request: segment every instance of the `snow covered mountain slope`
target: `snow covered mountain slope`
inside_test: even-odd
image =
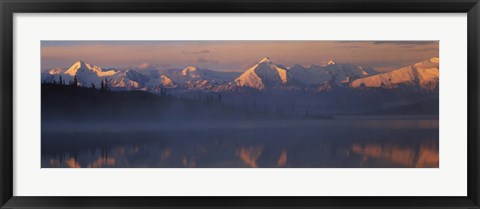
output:
[[[431,90],[438,87],[439,77],[439,59],[435,57],[427,60],[392,71],[364,78],[358,79],[352,82],[351,85],[353,88],[364,87],[376,87],[393,88],[399,85],[418,86],[422,88]]]
[[[64,74],[73,76],[76,75],[78,76],[79,73],[95,74],[100,77],[111,76],[117,73],[115,72],[117,71],[113,70],[103,71],[102,68],[97,66],[91,65],[82,61],[78,61],[74,63]]]
[[[338,85],[347,84],[358,78],[362,78],[376,74],[376,71],[370,68],[368,68],[364,69],[363,67],[354,65],[353,64],[343,63],[337,63],[331,59],[326,66],[322,66],[322,68],[328,72],[333,78],[333,82]]]
[[[109,79],[107,78],[108,83],[111,87],[124,88],[129,88],[129,89],[142,87],[148,82],[152,79],[151,78],[136,71],[134,70],[128,69],[124,71],[118,71],[120,72],[110,77]]]
[[[425,89],[433,89],[438,87],[438,58],[433,58],[386,73],[380,74],[373,69],[346,63],[337,63],[332,60],[323,65],[312,65],[307,67],[296,64],[291,67],[286,67],[273,63],[271,59],[266,57],[242,73],[214,71],[190,66],[183,69],[168,69],[152,74],[145,74],[140,71],[129,69],[105,69],[80,61],[75,62],[69,69],[57,68],[42,72],[42,82],[57,83],[62,79],[62,83],[68,84],[76,77],[80,86],[89,87],[94,86],[98,89],[102,81],[106,80],[109,86],[118,90],[129,90],[134,89],[150,91],[154,92],[162,87],[177,88],[182,92],[194,91],[213,92],[244,92],[250,89],[254,91],[267,91],[272,90],[298,92],[306,91],[311,92],[330,92],[338,88],[379,87],[394,88],[400,85],[420,86]]]
[[[307,86],[318,85],[320,85],[332,79],[333,78],[331,74],[327,71],[321,67],[317,65],[313,65],[307,68],[297,64],[289,68],[288,69],[289,73],[293,79]]]
[[[154,79],[152,79],[146,83],[145,82],[145,86],[150,87],[160,86],[165,87],[175,87],[176,85],[168,76],[164,75],[160,75],[158,78]]]
[[[276,86],[286,84],[289,80],[287,73],[288,73],[286,69],[282,66],[275,65],[270,59],[271,58],[266,57],[252,67],[245,71],[244,73],[234,80],[234,84],[238,86],[244,87],[244,86],[262,90],[266,89],[268,87]]]
[[[267,57],[263,59],[257,64],[246,71],[234,81],[235,85],[242,87],[246,86],[260,90],[265,90],[273,87],[278,89],[279,88],[286,90],[297,89],[295,90],[312,88],[321,90],[320,86],[334,84],[339,86],[343,86],[358,78],[363,78],[368,76],[377,74],[377,72],[371,68],[367,68],[365,69],[360,66],[349,64],[338,64],[330,60],[326,66],[313,65],[306,67],[297,64],[288,68],[275,64]]]
[[[117,74],[119,72],[115,70],[109,70],[105,71],[101,69],[103,68],[97,66],[91,65],[82,61],[77,61],[66,71],[63,74],[65,79],[70,80],[71,80],[76,76],[80,86],[91,86],[92,84],[96,86],[100,86],[101,80],[102,80],[107,77],[111,77]],[[65,82],[68,83],[68,81]]]
[[[65,71],[63,73],[57,70],[50,70],[46,75],[45,72],[42,76],[42,80],[46,82],[50,82],[54,81],[58,82],[61,75],[62,77],[63,83],[67,84],[73,81],[74,77],[77,77],[78,85],[86,87],[90,87],[93,85],[100,89],[102,80],[107,82],[110,87],[126,88],[130,89],[133,88],[137,88],[142,86],[149,82],[152,79],[134,70],[126,69],[125,70],[111,69],[105,70],[100,67],[89,64],[82,61],[77,61],[69,68]]]
[[[228,82],[234,79],[239,73],[233,72],[224,72],[202,69],[192,66],[190,66],[183,69],[169,69],[161,73],[169,78],[176,83],[182,84],[187,82],[196,81],[202,81],[206,80],[211,82],[220,83]]]

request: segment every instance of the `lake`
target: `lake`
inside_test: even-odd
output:
[[[42,124],[41,154],[41,168],[406,168],[439,168],[439,118],[419,117],[357,117],[345,116],[330,120],[304,120],[232,121],[173,123],[151,123],[67,124]]]

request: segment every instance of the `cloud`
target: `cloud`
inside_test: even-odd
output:
[[[210,53],[210,50],[203,50],[199,51],[193,53],[195,54],[201,54]]]
[[[356,49],[361,48],[361,47],[354,44],[355,45],[343,45],[337,46],[334,48],[343,49]]]
[[[137,70],[144,74],[154,78],[156,78],[160,77],[160,71],[173,67],[169,64],[152,64],[145,62],[133,67],[133,69]]]
[[[401,45],[425,45],[438,43],[438,41],[375,41],[371,43],[378,45],[381,44]]]
[[[201,50],[197,51],[181,51],[182,54],[206,54],[212,52],[209,50]]]
[[[216,64],[220,63],[217,61],[212,59],[201,57],[199,59],[198,57],[195,61],[195,63],[202,64],[209,63]]]
[[[414,62],[438,55],[439,42],[434,40],[407,40],[403,41],[387,40],[368,40],[362,41],[348,40],[342,41],[337,41],[173,41],[127,42],[122,41],[112,42],[86,42],[82,41],[58,43],[42,42],[41,53],[42,69],[49,69],[59,67],[69,67],[74,62],[79,59],[98,66],[118,67],[122,66],[140,70],[155,69],[164,70],[172,68],[183,68],[190,65],[199,65],[199,67],[222,71],[226,69],[243,69],[248,68],[257,63],[262,57],[271,56],[276,63],[288,66],[296,64],[306,65],[319,64],[323,61],[333,58],[339,61],[365,66],[377,66],[386,64],[394,66],[405,61]],[[243,64],[249,64],[248,66],[242,67]]]
[[[335,41],[338,43],[344,43],[342,44],[349,43],[354,43],[358,44],[363,43],[370,43],[376,45],[417,45],[422,45],[435,44],[439,42],[437,41],[405,41],[399,40],[397,41]]]
[[[134,67],[137,70],[144,70],[159,69],[169,67],[171,67],[171,64],[153,64],[146,62],[144,62]]]
[[[136,67],[139,69],[147,69],[152,67],[153,66],[149,63],[145,62],[143,63],[142,63]]]

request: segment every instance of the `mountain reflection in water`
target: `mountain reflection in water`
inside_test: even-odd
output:
[[[42,128],[42,168],[106,168],[110,167],[129,168],[235,168],[249,167],[254,168],[347,168],[364,167],[368,168],[387,167],[439,167],[439,132],[437,119],[417,119],[413,120],[399,119],[390,120],[386,119],[373,120],[367,119],[346,120],[341,119],[330,121],[285,121],[263,122],[235,122],[241,124],[219,125],[214,128],[191,128],[185,125],[177,129],[155,128],[145,125],[141,130],[134,127],[118,129],[101,128],[102,132],[87,126],[66,131],[52,131],[46,126]]]

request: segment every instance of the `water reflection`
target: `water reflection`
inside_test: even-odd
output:
[[[286,167],[287,161],[287,152],[285,148],[283,151],[282,149],[282,151],[279,158],[277,162],[277,166],[280,167]]]
[[[181,131],[175,130],[120,130],[104,132],[87,130],[74,132],[64,132],[42,131],[42,168],[107,168],[111,167],[132,168],[192,168],[196,167],[213,168],[281,168],[285,167],[300,168],[366,167],[439,167],[438,120],[347,120],[333,122],[327,121],[315,121],[296,123],[289,120],[290,126],[284,121],[277,126],[273,124],[263,125],[252,124],[239,126],[225,125],[220,129],[190,129],[186,127]]]
[[[439,158],[438,147],[432,145],[432,143],[427,144],[420,144],[420,147],[418,149],[410,147],[400,147],[394,144],[364,144],[366,145],[354,144],[352,147],[351,151],[356,154],[363,156],[363,161],[366,162],[371,158],[373,158],[376,160],[384,160],[388,162],[396,163],[408,167],[439,167]]]
[[[252,147],[241,147],[237,150],[237,154],[244,163],[250,167],[255,168],[257,167],[257,159],[261,156],[262,152],[262,147],[260,146],[254,146]]]

